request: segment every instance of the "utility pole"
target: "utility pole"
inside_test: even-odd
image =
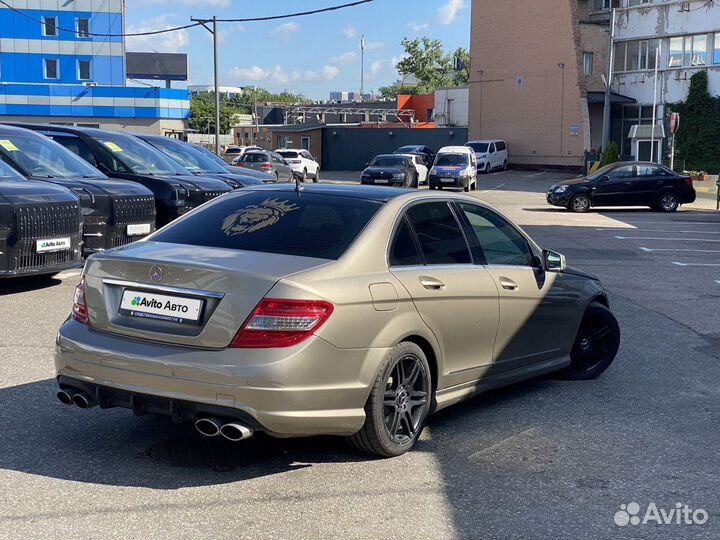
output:
[[[611,23],[609,42],[608,63],[608,73],[606,83],[604,104],[603,117],[602,144],[602,150],[606,150],[610,142],[611,120],[611,88],[613,76],[614,64],[614,44],[616,20],[616,9],[612,8]]]
[[[210,32],[213,38],[214,68],[214,83],[215,105],[215,142],[214,147],[216,155],[220,155],[220,144],[219,140],[220,128],[220,112],[219,75],[219,59],[218,48],[217,15],[210,19],[199,19],[191,17],[191,21],[200,23],[204,28]],[[208,23],[212,23],[212,27],[208,26]]]
[[[361,70],[360,93],[360,101],[363,102],[364,86],[364,58],[365,40],[364,35],[362,35],[360,44],[361,52]]]

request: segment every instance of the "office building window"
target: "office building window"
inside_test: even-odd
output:
[[[705,34],[690,36],[670,38],[670,47],[668,67],[696,67],[708,65],[708,36]],[[714,57],[717,57],[717,39],[716,41]]]
[[[76,21],[76,29],[77,37],[82,38],[90,38],[90,22],[88,18],[78,18]]]
[[[692,49],[691,66],[703,66],[707,65],[707,35],[697,35],[692,37]]]
[[[91,80],[91,62],[88,60],[78,60],[78,80]]]
[[[720,33],[716,33],[714,36],[714,42],[713,63],[716,64],[720,64]]]
[[[45,79],[59,79],[58,61],[57,59],[44,59],[44,75]]]
[[[57,22],[57,18],[49,16],[42,16],[43,36],[54,37],[58,35]]]
[[[645,40],[621,42],[615,45],[615,51],[614,68],[616,72],[654,70],[659,47],[659,40],[655,39],[653,40]]]
[[[590,52],[585,51],[587,52],[583,52],[583,61],[584,75],[589,76],[593,75],[594,53]]]
[[[597,11],[608,10],[612,8],[616,8],[620,7],[620,0],[592,0],[592,7],[593,11]]]

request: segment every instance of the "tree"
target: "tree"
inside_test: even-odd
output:
[[[213,134],[215,133],[215,97],[214,93],[204,93],[193,96],[190,102],[190,117],[188,123],[190,128],[199,132]],[[238,113],[227,101],[221,94],[220,105],[220,133],[229,133],[233,120],[234,115]]]
[[[469,83],[470,69],[470,55],[468,49],[460,47],[452,55],[454,61],[453,84],[457,86],[462,86]]]
[[[405,50],[405,57],[397,65],[398,72],[404,76],[412,75],[417,78],[418,84],[414,92],[405,92],[408,88],[399,87],[395,85],[388,87],[384,87],[380,90],[381,96],[385,88],[387,93],[391,94],[396,90],[403,90],[403,93],[412,93],[429,94],[434,92],[438,87],[467,84],[469,80],[470,56],[467,49],[461,48],[445,53],[441,41],[423,37],[414,39],[405,38],[401,43]]]
[[[418,88],[413,86],[404,86],[401,84],[396,83],[391,85],[379,88],[378,92],[381,98],[387,100],[392,100],[396,99],[398,95],[414,95],[418,94]]]
[[[619,159],[619,150],[617,144],[613,141],[611,141],[603,152],[601,160],[601,166],[609,165],[618,161]]]
[[[708,71],[701,71],[691,77],[688,95],[686,102],[671,105],[672,111],[680,113],[681,119],[681,124],[676,137],[676,149],[678,153],[680,167],[690,170],[698,170],[716,174],[720,171],[720,98],[711,96],[708,89]]]

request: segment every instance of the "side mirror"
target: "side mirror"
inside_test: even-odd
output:
[[[610,181],[610,177],[607,175],[602,175],[604,176],[600,177],[599,182],[603,183],[608,182]]]
[[[369,167],[370,163],[368,162],[366,162],[364,166],[365,168]]]
[[[566,261],[565,256],[556,252],[549,250],[543,250],[543,257],[544,267],[546,271],[550,272],[563,273],[566,269]]]

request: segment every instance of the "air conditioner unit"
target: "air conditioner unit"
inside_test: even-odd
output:
[[[97,83],[95,82],[86,82],[82,84],[87,87],[93,87],[97,86]]]

